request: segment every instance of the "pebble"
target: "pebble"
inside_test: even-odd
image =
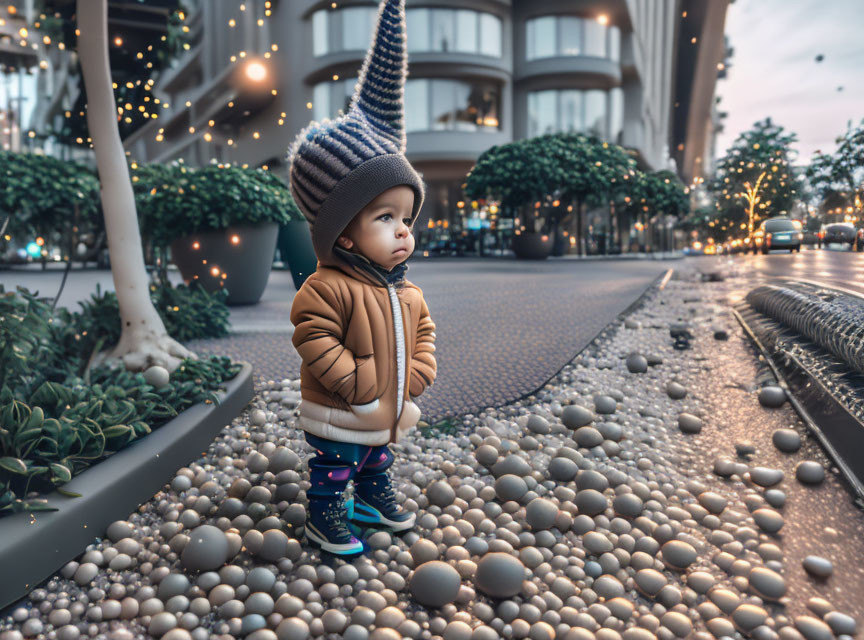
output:
[[[626,367],[630,373],[645,373],[648,369],[648,361],[643,355],[636,353],[631,353],[626,360]]]
[[[831,576],[833,572],[833,564],[828,560],[819,556],[810,555],[805,557],[802,563],[803,568],[811,575],[820,578],[825,579]]]
[[[753,515],[754,522],[764,531],[770,534],[777,533],[783,527],[784,523],[783,517],[776,510],[765,508],[754,510]]]
[[[784,472],[782,470],[758,466],[750,469],[750,478],[754,483],[764,487],[770,487],[782,482],[785,476]]]
[[[758,396],[759,401],[762,406],[770,408],[777,408],[783,405],[787,399],[785,390],[780,387],[772,385],[761,387]]]
[[[411,592],[415,599],[422,604],[435,608],[439,608],[454,601],[458,595],[461,585],[461,579],[459,573],[450,565],[437,559],[420,565],[414,572],[409,584]]]
[[[197,527],[190,532],[188,544],[184,547],[181,557],[183,567],[192,571],[205,571],[219,568],[227,560],[229,548],[228,541],[223,531],[212,525],[202,525]]]
[[[819,484],[825,479],[825,469],[821,464],[815,461],[801,461],[796,466],[795,470],[797,481],[807,484]]]
[[[701,432],[703,424],[701,418],[689,413],[681,413],[678,417],[678,425],[680,430],[685,433],[694,434]]]
[[[807,640],[834,640],[834,635],[829,625],[822,621],[811,616],[797,616],[794,621],[795,627]]]
[[[674,381],[670,381],[666,386],[666,393],[671,399],[678,400],[682,399],[686,397],[688,392],[687,388],[679,383]]]
[[[779,573],[763,567],[753,567],[748,576],[749,585],[761,596],[769,600],[777,601],[786,594],[786,584],[784,579]]]
[[[564,425],[570,429],[577,429],[588,425],[593,422],[595,417],[593,413],[584,407],[577,405],[569,405],[564,407],[561,415],[561,419]]]
[[[824,620],[836,635],[841,635],[854,636],[857,632],[857,625],[855,619],[848,615],[837,611],[831,611],[824,615]]]
[[[697,553],[693,546],[685,542],[678,540],[671,540],[662,545],[661,550],[663,558],[667,565],[676,570],[684,570],[697,560]]]
[[[508,598],[514,596],[521,590],[525,572],[525,567],[519,559],[506,553],[500,552],[489,552],[477,563],[476,583],[478,588],[487,595],[496,598]]]
[[[772,442],[779,451],[786,453],[793,453],[798,451],[801,446],[801,437],[796,430],[784,428],[775,430],[772,435]]]

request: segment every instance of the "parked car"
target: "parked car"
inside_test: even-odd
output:
[[[853,224],[847,223],[831,223],[823,226],[820,232],[820,247],[826,247],[832,243],[847,244],[852,251],[858,234]]]
[[[800,222],[786,217],[777,217],[765,220],[754,234],[756,245],[766,255],[770,250],[781,249],[787,249],[791,252],[800,250],[803,237],[802,226]]]

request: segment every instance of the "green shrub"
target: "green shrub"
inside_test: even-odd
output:
[[[228,292],[224,289],[209,293],[197,281],[189,285],[181,284],[176,287],[167,281],[150,286],[151,299],[169,334],[181,343],[196,339],[224,337],[229,331],[229,310],[226,303]],[[104,345],[117,344],[121,334],[121,323],[117,298],[113,291],[101,292],[99,285],[90,299],[80,303],[82,310],[71,314],[65,310],[58,310],[67,329],[63,338],[68,350],[75,352],[80,357],[89,358],[96,344],[97,338],[104,338]]]
[[[54,315],[48,303],[25,289],[6,293],[0,284],[0,516],[20,511],[47,510],[45,502],[28,494],[32,491],[43,493],[60,486],[98,460],[126,446],[196,403],[218,401],[214,392],[241,369],[223,356],[184,361],[171,377],[170,385],[157,389],[147,383],[142,374],[102,366],[86,371],[91,353],[104,345],[116,318],[119,338],[119,316],[109,294],[94,296],[94,302],[85,304],[85,314],[72,314],[63,308]],[[164,296],[187,296],[177,288]]]
[[[302,215],[294,202],[286,185],[275,175],[268,170],[217,164],[194,168],[181,164],[166,165],[158,163],[139,165],[133,163],[130,169],[142,233],[158,248],[169,246],[174,239],[195,232],[266,222],[275,222],[281,225],[293,220],[303,220]]]

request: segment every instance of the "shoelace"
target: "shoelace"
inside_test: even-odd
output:
[[[324,513],[324,518],[334,529],[338,533],[340,537],[351,537],[351,532],[342,516],[344,509],[344,495],[331,504]]]

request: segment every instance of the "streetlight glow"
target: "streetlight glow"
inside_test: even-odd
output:
[[[245,73],[248,78],[254,82],[262,82],[267,76],[267,69],[261,62],[253,61],[247,64],[245,68]]]

